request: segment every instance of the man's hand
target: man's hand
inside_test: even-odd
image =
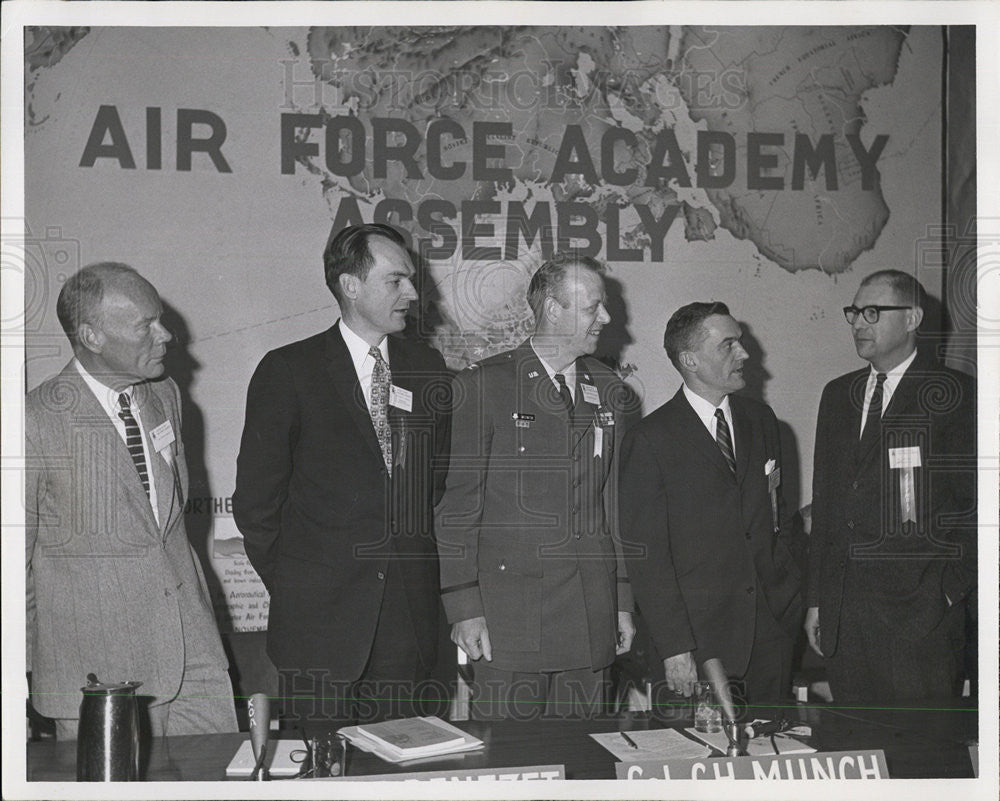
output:
[[[804,626],[809,644],[818,655],[824,656],[820,648],[820,632],[819,611],[819,607],[809,607],[806,614]]]
[[[485,617],[481,616],[454,623],[452,627],[451,640],[464,650],[472,660],[477,660],[485,656],[486,661],[492,661],[492,649]]]
[[[635,628],[633,620],[633,615],[629,612],[619,611],[618,615],[616,655],[624,654],[630,650],[635,633]]]
[[[692,685],[697,681],[697,671],[695,662],[691,652],[685,652],[664,659],[665,676],[668,689],[683,696],[688,697],[692,695],[693,689]]]

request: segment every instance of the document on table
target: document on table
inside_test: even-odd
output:
[[[789,754],[814,753],[816,749],[803,742],[799,737],[811,735],[811,730],[792,728],[787,733],[775,734],[773,745],[770,737],[756,737],[747,743],[746,751],[749,756],[772,756],[776,754]],[[728,738],[725,732],[707,733],[699,732],[691,728],[686,730],[689,734],[707,743],[720,752],[725,753],[728,745]]]
[[[589,735],[621,761],[629,762],[664,759],[700,759],[711,753],[708,747],[690,739],[675,729],[657,729],[653,730],[627,731],[627,736],[632,739],[637,747],[633,748],[623,736],[621,732],[598,733]]]

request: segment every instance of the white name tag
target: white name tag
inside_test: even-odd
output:
[[[175,441],[175,434],[173,430],[171,421],[167,420],[150,431],[150,437],[153,447],[156,452],[162,451]]]
[[[580,388],[582,391],[584,401],[589,404],[598,406],[600,405],[599,394],[595,386],[588,384],[581,383]]]
[[[393,385],[390,386],[389,401],[390,405],[407,412],[412,412],[412,391]]]
[[[921,455],[919,446],[912,446],[910,447],[898,447],[889,449],[889,463],[891,469],[907,469],[921,467]]]

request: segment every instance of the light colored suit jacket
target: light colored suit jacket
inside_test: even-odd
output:
[[[94,673],[103,681],[141,680],[140,694],[152,696],[152,705],[172,701],[180,686],[186,657],[225,668],[226,661],[201,568],[186,535],[182,510],[188,477],[181,439],[180,396],[173,380],[136,384],[133,402],[141,414],[158,498],[158,524],[127,449],[104,409],[72,364],[28,394],[26,402],[26,551],[27,657],[34,706],[43,716],[77,718],[87,673]],[[159,452],[153,449],[148,432],[169,420],[176,438]]]

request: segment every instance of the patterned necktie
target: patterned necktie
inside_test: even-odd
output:
[[[126,445],[138,473],[148,499],[150,490],[149,476],[145,459],[141,431],[131,411],[129,395],[121,393],[118,398],[120,409],[118,416],[124,422],[126,434]]]
[[[723,411],[721,408],[717,408],[714,415],[717,421],[716,430],[716,441],[732,473],[736,475],[736,466],[731,435],[730,430]]]
[[[388,417],[389,393],[391,382],[391,374],[387,363],[377,347],[371,346],[369,353],[375,361],[371,384],[371,403],[370,414],[382,453],[387,471],[391,474],[392,470],[392,453],[391,430]]]
[[[566,383],[565,376],[558,372],[554,377],[558,385],[558,389],[559,395],[568,412],[572,415],[574,408],[574,403],[572,395]]]
[[[881,432],[881,419],[883,403],[884,383],[886,379],[886,373],[877,373],[875,386],[870,401],[867,415],[858,446],[858,458],[863,457],[877,441]]]

